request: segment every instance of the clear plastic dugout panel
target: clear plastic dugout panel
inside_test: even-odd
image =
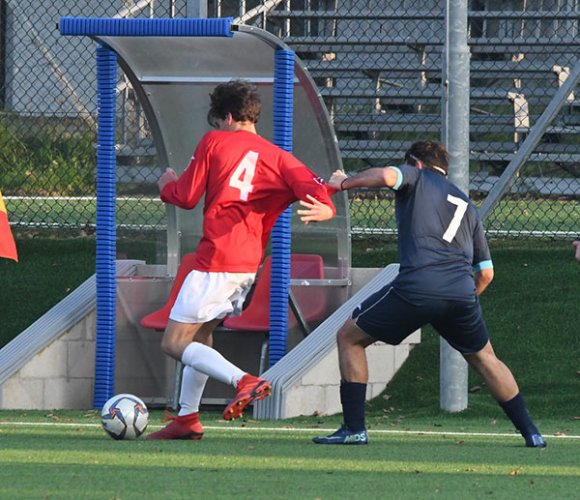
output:
[[[246,79],[258,84],[263,107],[257,133],[273,140],[273,92],[275,49],[289,49],[274,36],[260,29],[237,25],[231,38],[205,37],[101,37],[97,39],[112,48],[118,55],[119,63],[132,85],[145,112],[153,136],[159,162],[159,175],[168,166],[181,173],[188,164],[198,141],[210,128],[206,119],[209,106],[209,94],[218,83],[237,78]],[[119,342],[128,337],[126,349],[148,366],[139,376],[140,394],[148,401],[158,401],[169,395],[159,388],[173,386],[173,365],[160,354],[159,342],[162,334],[140,326],[140,318],[164,305],[182,256],[194,251],[201,235],[203,206],[201,202],[194,210],[183,210],[167,205],[167,231],[166,248],[160,253],[167,262],[149,262],[137,266],[134,276],[119,277],[117,330]],[[293,279],[290,284],[299,304],[303,287],[316,287],[323,291],[325,312],[308,327],[314,328],[336,309],[346,298],[350,275],[350,251],[348,207],[346,195],[340,193],[332,197],[338,213],[334,220],[304,226],[296,215],[296,207],[292,207],[292,253],[321,255],[323,262],[323,277],[314,279]],[[328,179],[334,170],[342,167],[336,138],[326,110],[315,85],[300,61],[296,58],[294,70],[294,100],[293,153],[321,177]],[[216,332],[215,346],[235,362],[250,371],[257,372],[260,368],[261,346],[265,333]],[[117,391],[133,389],[136,382],[127,367],[118,362]],[[208,385],[206,402],[218,401],[231,394],[231,388]],[[304,337],[304,332],[290,331],[288,344],[290,349]]]

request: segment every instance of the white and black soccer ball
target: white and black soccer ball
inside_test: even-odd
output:
[[[135,439],[142,435],[146,429],[148,424],[149,412],[144,402],[136,396],[131,394],[118,394],[109,399],[103,407],[101,414],[101,421],[104,429],[108,435],[117,440],[130,440]]]

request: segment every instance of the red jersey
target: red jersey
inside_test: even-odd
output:
[[[324,181],[292,155],[256,134],[244,130],[235,132],[223,131],[210,131],[202,138],[189,165],[178,180],[168,183],[161,192],[161,200],[186,209],[194,208],[205,192],[203,224],[203,234],[197,249],[194,269],[206,272],[256,272],[262,259],[272,228],[280,214],[290,205],[298,200],[306,200],[307,193],[335,210]]]

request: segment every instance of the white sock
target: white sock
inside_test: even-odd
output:
[[[190,366],[185,365],[183,369],[179,402],[180,405],[179,416],[186,415],[198,412],[203,392],[207,381],[209,377],[205,374],[196,370]]]
[[[224,383],[232,385],[236,387],[238,382],[246,373],[228,361],[218,352],[213,348],[197,342],[191,342],[185,349],[182,356],[182,362],[198,371]]]

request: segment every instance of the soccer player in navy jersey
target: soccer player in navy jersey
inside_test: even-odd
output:
[[[193,269],[185,279],[171,312],[161,345],[165,353],[184,364],[178,414],[165,428],[148,435],[145,439],[202,439],[203,428],[199,418],[199,407],[203,391],[209,376],[236,388],[236,396],[223,413],[226,420],[239,417],[247,405],[268,395],[271,389],[270,382],[246,373],[231,363],[211,347],[213,331],[226,316],[238,314],[254,280],[275,222],[291,203],[299,201],[303,208],[297,212],[304,224],[332,219],[336,212],[330,197],[335,191],[294,156],[258,135],[256,127],[262,108],[256,85],[244,80],[232,80],[218,85],[211,94],[208,121],[216,129],[203,136],[188,167],[179,177],[171,168],[163,173],[158,182],[162,201],[187,209],[195,207],[204,195],[203,235],[197,247]]]
[[[483,228],[476,209],[462,191],[447,180],[448,154],[444,146],[436,142],[422,141],[413,144],[405,156],[405,165],[398,167],[370,168],[349,178],[341,171],[336,171],[329,181],[330,186],[340,190],[362,187],[388,187],[394,189],[400,264],[400,270],[397,277],[359,305],[337,333],[337,338],[341,381],[340,392],[344,421],[340,429],[331,435],[315,437],[313,441],[318,444],[368,444],[364,408],[368,370],[365,348],[378,340],[396,346],[413,332],[430,323],[466,360],[482,377],[490,392],[522,435],[527,447],[546,447],[545,441],[531,420],[515,379],[510,370],[494,353],[483,318],[478,297],[493,279],[493,267]]]

